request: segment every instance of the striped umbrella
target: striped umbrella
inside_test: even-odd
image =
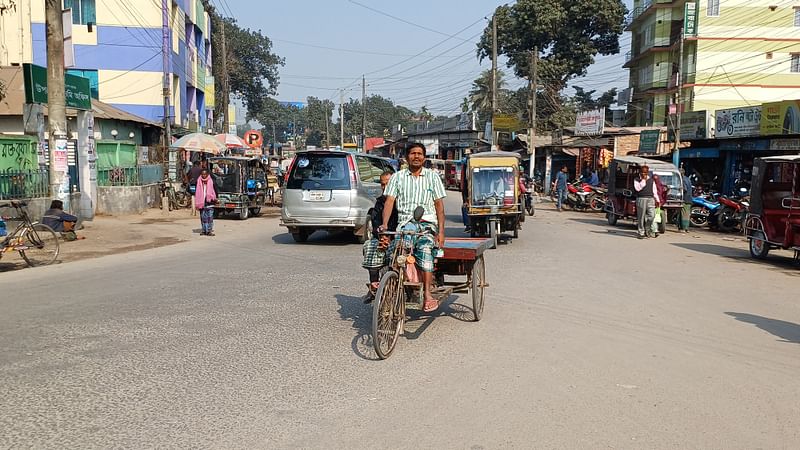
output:
[[[218,134],[214,136],[219,142],[223,143],[226,147],[231,148],[247,148],[249,147],[245,141],[240,137],[236,135],[232,134]]]
[[[174,148],[183,149],[190,152],[208,153],[213,155],[217,155],[224,152],[226,149],[225,145],[216,140],[214,136],[202,133],[191,133],[182,137],[172,144],[169,148]]]

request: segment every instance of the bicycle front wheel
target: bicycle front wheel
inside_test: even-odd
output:
[[[389,357],[395,348],[405,317],[403,291],[400,278],[397,272],[389,270],[382,277],[375,297],[373,309],[373,344],[379,359],[385,359]]]
[[[60,247],[57,235],[53,229],[46,225],[37,222],[26,230],[23,237],[25,249],[18,252],[30,267],[52,264],[58,256]]]

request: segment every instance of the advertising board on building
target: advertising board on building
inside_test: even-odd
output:
[[[800,100],[789,100],[780,102],[766,103],[762,104],[762,112],[760,126],[760,133],[762,136],[786,134],[800,134]]]
[[[709,119],[707,111],[703,110],[701,111],[682,112],[680,122],[680,139],[683,141],[698,139],[707,139],[711,137],[709,131]],[[672,125],[669,126],[669,141],[674,141],[674,130]]]
[[[602,135],[604,130],[605,114],[605,108],[578,113],[576,118],[575,135],[581,135],[585,136],[596,135]]]
[[[697,36],[697,16],[698,8],[697,1],[695,0],[693,1],[689,1],[685,3],[684,18],[684,36],[686,37]]]
[[[639,149],[639,154],[653,154],[657,153],[660,141],[660,137],[661,131],[656,129],[657,130],[642,130],[640,134]]]
[[[762,110],[761,106],[746,107],[715,110],[715,135],[717,139],[758,136],[760,132]]]
[[[493,127],[494,131],[507,131],[511,132],[516,131],[523,128],[517,116],[508,114],[495,114],[493,120]]]
[[[800,138],[780,138],[776,139],[771,139],[769,149],[775,151],[800,151]]]

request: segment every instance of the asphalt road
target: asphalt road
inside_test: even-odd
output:
[[[319,232],[305,245],[294,244],[273,218],[252,219],[245,223],[218,221],[218,236],[151,250],[0,274],[0,447],[44,448],[151,447],[293,448],[800,448],[800,272],[785,255],[761,264],[750,261],[744,243],[726,241],[719,235],[668,235],[640,242],[630,227],[609,228],[600,216],[540,209],[514,242],[487,253],[488,288],[484,320],[473,324],[466,295],[454,297],[433,316],[415,314],[392,359],[377,362],[368,341],[372,310],[361,302],[367,272],[360,268],[360,246]],[[459,220],[457,193],[447,200],[448,218]],[[454,222],[448,234],[459,235],[461,228]]]

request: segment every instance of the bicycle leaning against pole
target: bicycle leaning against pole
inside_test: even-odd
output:
[[[27,202],[15,200],[6,201],[0,200],[0,208],[14,208],[17,212],[17,216],[12,218],[2,218],[21,221],[16,228],[5,236],[0,236],[0,259],[5,252],[17,251],[30,267],[52,264],[59,255],[59,245],[58,236],[52,228],[44,224],[31,221],[26,208]]]

